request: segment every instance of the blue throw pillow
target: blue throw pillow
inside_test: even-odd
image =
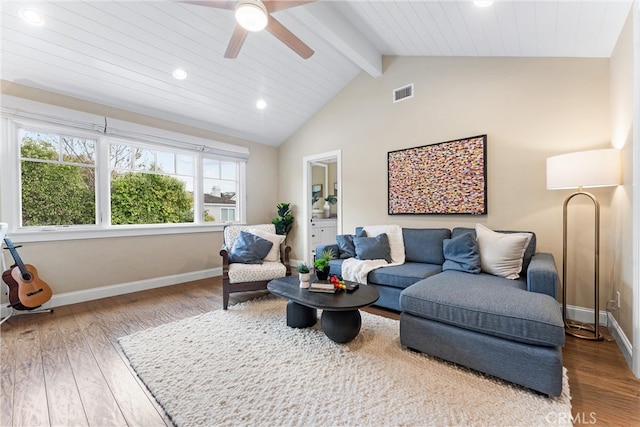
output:
[[[349,234],[345,235],[337,235],[336,239],[339,250],[339,258],[344,259],[349,258],[356,257],[355,246],[353,239],[356,236]],[[363,230],[356,235],[359,236],[366,236],[366,232]]]
[[[339,251],[339,258],[344,259],[348,258],[355,257],[355,246],[353,241],[354,235],[346,234],[348,235],[337,235],[336,239]]]
[[[374,237],[363,237],[355,236],[353,239],[355,248],[356,258],[362,260],[385,259],[388,263],[392,262],[389,240],[388,235],[384,233]]]
[[[465,233],[451,239],[445,239],[443,242],[443,251],[445,260],[443,265],[442,270],[453,270],[476,274],[481,273],[481,267],[480,254],[477,242],[473,233]]]
[[[273,244],[271,241],[250,233],[241,230],[233,246],[229,255],[229,261],[232,263],[257,264],[262,264],[264,259],[272,248]]]

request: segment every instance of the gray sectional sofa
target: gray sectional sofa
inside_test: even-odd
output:
[[[475,229],[469,228],[402,228],[405,251],[404,264],[375,269],[367,275],[368,284],[377,288],[381,296],[376,305],[400,312],[400,340],[402,345],[506,380],[552,396],[561,395],[563,374],[562,349],[565,337],[562,315],[557,300],[558,277],[553,256],[547,253],[536,253],[536,239],[533,233],[523,257],[520,278],[513,280],[482,272],[476,274],[448,269],[444,271],[445,258],[443,244],[465,233],[472,233],[475,239]],[[343,257],[330,261],[330,274],[342,275]],[[341,254],[338,244],[318,245],[316,254],[331,249],[338,258]]]

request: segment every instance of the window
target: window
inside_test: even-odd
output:
[[[235,208],[228,208],[224,207],[226,208],[221,208],[221,220],[224,221],[235,221]]]
[[[72,121],[68,125],[35,120],[7,117],[3,115],[1,124],[9,144],[0,146],[2,215],[12,232],[29,233],[45,230],[64,233],[83,232],[82,237],[103,237],[105,232],[121,230],[118,235],[148,234],[157,232],[158,226],[180,232],[189,231],[184,227],[200,227],[244,220],[242,198],[247,151],[243,148],[130,124],[127,131],[96,132],[97,125],[80,128]],[[150,133],[142,134],[141,128]]]
[[[96,193],[95,178],[96,140],[29,129],[19,129],[21,184],[21,223],[24,227],[57,225],[64,226],[71,225],[96,224]]]
[[[109,145],[110,207],[111,224],[143,224],[194,223],[194,192],[196,155],[182,154],[169,151],[138,147],[134,145],[117,143]]]

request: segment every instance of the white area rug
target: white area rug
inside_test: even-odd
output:
[[[565,370],[563,396],[551,399],[520,387],[461,368],[404,348],[400,345],[398,321],[362,312],[362,329],[356,339],[345,345],[334,343],[323,334],[319,325],[306,329],[288,328],[285,322],[285,300],[267,297],[175,322],[120,338],[119,343],[139,376],[177,426],[244,425],[251,426],[310,425],[327,426],[346,425],[397,426],[494,425],[516,426],[571,425],[569,388]]]

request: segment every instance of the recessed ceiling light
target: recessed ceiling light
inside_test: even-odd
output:
[[[176,68],[172,73],[172,74],[175,79],[182,80],[186,79],[187,75],[187,73],[184,69],[180,68]]]
[[[19,15],[22,20],[32,25],[38,26],[42,26],[45,22],[43,16],[38,12],[32,9],[27,8],[23,8],[19,10]]]
[[[256,102],[256,108],[261,109],[261,110],[266,108],[267,106],[266,100],[260,99]]]
[[[472,3],[478,7],[480,7],[482,8],[491,6],[493,3],[493,1],[491,0],[476,0]]]

